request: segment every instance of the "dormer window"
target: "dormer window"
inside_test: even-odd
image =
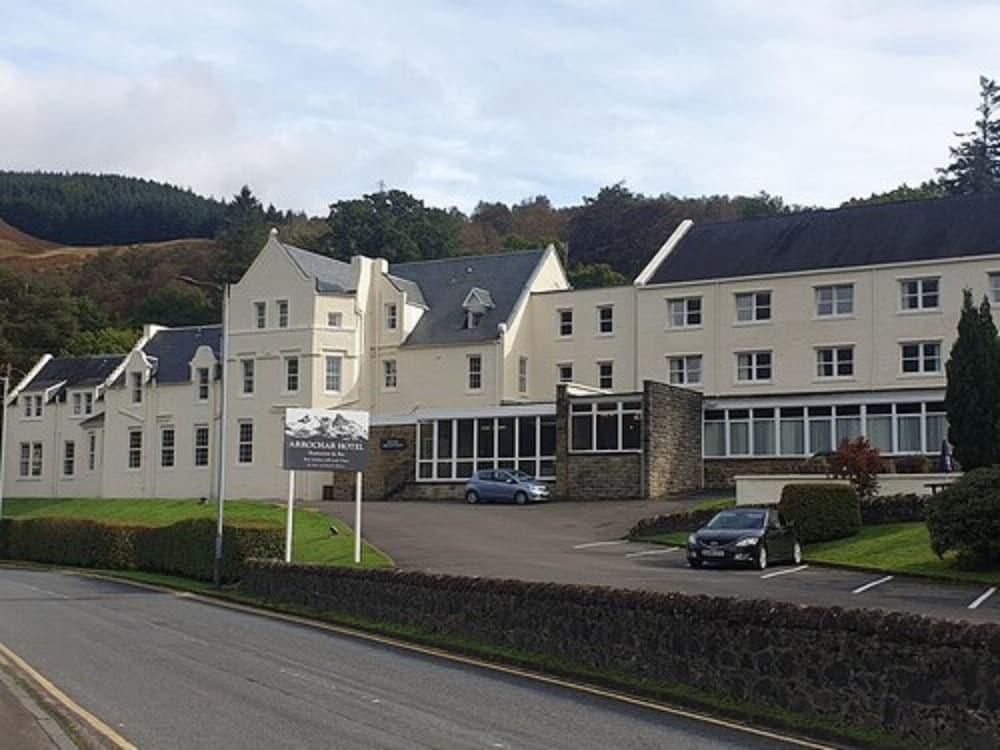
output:
[[[466,314],[465,321],[465,327],[468,329],[478,328],[483,318],[487,312],[495,306],[492,296],[489,291],[478,287],[473,287],[466,297],[463,303],[463,308]]]

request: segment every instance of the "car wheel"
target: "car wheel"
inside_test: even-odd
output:
[[[471,490],[466,493],[466,499],[467,503],[472,504],[476,504],[479,502],[479,498],[478,493],[473,490]]]
[[[793,563],[797,565],[801,564],[802,560],[802,550],[801,545],[797,540],[793,546],[792,557]]]
[[[526,493],[520,491],[515,494],[515,504],[522,505],[526,504],[528,499]]]
[[[766,570],[768,563],[768,556],[766,548],[764,544],[761,544],[758,548],[756,559],[756,566],[758,570]]]
[[[688,563],[691,568],[698,569],[702,567],[703,563],[701,560],[693,559],[688,559]]]

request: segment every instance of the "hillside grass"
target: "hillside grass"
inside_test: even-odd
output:
[[[215,502],[200,504],[197,500],[83,499],[9,499],[4,502],[4,517],[20,519],[51,517],[85,519],[114,523],[165,526],[186,519],[216,518]],[[293,545],[293,561],[301,563],[353,567],[353,532],[343,521],[311,509],[296,509]],[[225,506],[225,522],[247,521],[271,523],[285,528],[286,506],[271,503],[244,501],[226,501]],[[363,543],[361,568],[392,568],[392,560],[374,546]],[[331,525],[338,530],[336,536],[330,532]]]

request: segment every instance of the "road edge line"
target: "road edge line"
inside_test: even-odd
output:
[[[11,663],[31,678],[37,686],[65,708],[84,721],[95,731],[99,733],[120,750],[138,750],[136,746],[131,743],[100,719],[78,704],[3,643],[0,641],[0,653]]]
[[[705,714],[618,691],[522,668],[482,659],[347,626],[214,596],[98,573],[64,570],[66,574],[105,580],[172,595],[178,598],[280,621],[392,647],[397,649],[518,677],[690,720],[811,750],[837,750],[835,746]]]

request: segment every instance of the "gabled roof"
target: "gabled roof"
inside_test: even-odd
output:
[[[427,304],[419,285],[411,280],[402,278],[388,273],[387,277],[396,289],[406,294],[408,303],[422,306],[426,308]]]
[[[489,308],[496,307],[491,294],[488,290],[477,287],[473,287],[467,295],[463,303],[463,308],[468,309],[474,305],[478,304],[481,308]]]
[[[695,281],[791,272],[949,259],[1000,253],[1000,194],[984,194],[937,199],[850,207],[736,221],[693,225],[649,279],[650,284]]]
[[[221,360],[221,325],[164,329],[157,331],[142,349],[143,353],[153,361],[155,379],[160,383],[182,383],[191,381],[190,363],[199,347],[209,346],[218,360]]]
[[[419,345],[482,342],[496,340],[498,324],[507,322],[520,296],[545,254],[545,249],[481,256],[466,256],[437,260],[398,264],[389,267],[392,274],[416,283],[421,289],[428,308],[406,341],[406,345]],[[477,327],[467,329],[464,303],[473,286],[488,290],[495,306],[487,310]]]
[[[123,355],[98,355],[81,357],[62,357],[50,359],[22,390],[22,392],[40,392],[62,383],[64,388],[81,388],[94,387],[104,382],[124,359]]]
[[[286,251],[296,265],[309,277],[315,280],[317,292],[346,293],[356,291],[357,287],[357,280],[351,264],[314,252],[306,250],[284,243],[279,243]]]

